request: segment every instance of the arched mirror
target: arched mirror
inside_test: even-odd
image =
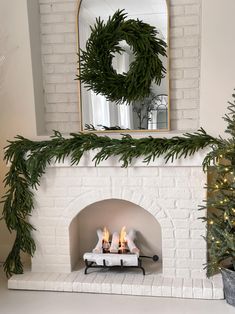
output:
[[[159,83],[153,79],[149,85],[148,94],[141,98],[130,101],[111,101],[104,93],[100,93],[81,82],[80,93],[80,97],[82,130],[99,131],[116,131],[120,132],[141,131],[162,131],[169,130],[169,61],[167,57],[169,48],[168,41],[168,9],[167,0],[146,0],[141,2],[134,0],[81,0],[78,15],[78,37],[79,49],[86,51],[87,47],[86,45],[97,23],[98,18],[106,25],[109,18],[113,17],[118,10],[123,10],[126,20],[140,21],[153,27],[155,36],[166,44],[165,55],[159,55],[160,61],[165,70]],[[121,49],[117,52],[110,52],[112,59],[112,71],[117,75],[122,74],[126,75],[137,58],[136,53],[133,52],[133,47],[124,40],[120,40],[118,44]],[[145,73],[143,70],[143,81],[147,74],[148,68]],[[101,81],[110,83],[108,75],[106,80]],[[100,42],[101,46],[104,43]]]

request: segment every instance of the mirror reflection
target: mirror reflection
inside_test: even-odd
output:
[[[147,130],[152,131],[169,129],[169,84],[168,61],[167,57],[161,57],[162,62],[167,71],[166,75],[161,81],[159,86],[153,81],[150,88],[150,94],[142,100],[133,101],[129,104],[124,102],[117,104],[107,100],[104,96],[86,88],[83,83],[81,86],[81,101],[82,123],[82,129],[95,131],[120,130],[124,131],[137,130]],[[82,0],[80,7],[78,18],[79,40],[79,45],[82,50],[86,50],[86,43],[91,34],[91,28],[96,22],[96,18],[100,17],[105,22],[118,10],[124,9],[127,14],[127,19],[138,19],[156,28],[158,32],[158,37],[168,43],[168,13],[166,0],[146,0],[142,3],[134,0]],[[124,74],[128,72],[130,65],[135,59],[132,49],[123,39],[118,45],[124,50],[119,53],[115,53],[112,60],[112,67],[119,74]]]

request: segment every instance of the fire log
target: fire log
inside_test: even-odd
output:
[[[136,234],[135,230],[131,229],[127,235],[126,236],[127,243],[130,251],[131,253],[135,253],[135,254],[139,255],[140,251],[136,246],[134,242],[135,238],[136,238]]]
[[[103,246],[102,248],[103,240],[103,231],[101,229],[97,229],[98,241],[96,246],[93,250],[92,252],[95,253],[103,253]]]
[[[119,247],[119,234],[116,232],[114,232],[112,238],[112,240],[110,248],[110,252],[113,253],[118,253]]]
[[[108,253],[104,254],[86,253],[83,255],[83,259],[88,261],[89,262],[94,262],[98,265],[103,267],[105,262],[105,266],[109,267],[110,266],[122,266],[120,265],[127,266],[138,266],[138,255],[134,254],[110,254]]]

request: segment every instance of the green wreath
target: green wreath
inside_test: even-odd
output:
[[[96,19],[96,24],[91,29],[91,34],[86,44],[86,51],[81,50],[80,55],[80,65],[79,69],[80,73],[77,77],[83,83],[88,90],[92,90],[97,94],[101,94],[105,96],[107,100],[117,103],[130,102],[142,99],[149,95],[150,91],[150,84],[154,81],[160,86],[161,80],[165,75],[166,71],[159,56],[167,56],[166,51],[167,46],[165,42],[157,37],[158,32],[154,27],[139,20],[130,19],[126,20],[127,14],[122,12],[125,10],[117,10],[113,16],[109,18],[106,24],[100,18]],[[124,50],[118,43],[124,39],[132,48],[135,59],[131,64],[127,73],[119,74],[112,66],[112,61],[114,54],[123,52]]]

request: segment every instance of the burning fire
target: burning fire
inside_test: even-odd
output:
[[[102,243],[103,251],[104,253],[108,253],[110,248],[109,238],[109,234],[110,235],[108,230],[105,226],[103,230],[103,238]]]
[[[116,231],[113,235],[112,240],[112,244],[109,240],[110,236],[110,234],[108,230],[105,226],[102,232],[102,247],[103,253],[108,253],[113,252],[117,253],[117,252],[121,253],[125,253],[129,252],[127,237],[126,227],[124,225],[121,230],[119,235]]]
[[[125,243],[126,241],[126,233],[127,235],[126,231],[126,228],[127,227],[123,226],[120,233],[120,241],[119,239],[120,243]]]
[[[126,227],[124,227],[126,226],[122,227],[120,234],[119,243],[120,241],[120,250],[123,254],[125,252],[127,248],[127,244],[126,235],[127,235],[126,231]]]
[[[105,226],[103,230],[103,241],[105,242],[109,242],[109,237],[110,235],[108,230]]]

